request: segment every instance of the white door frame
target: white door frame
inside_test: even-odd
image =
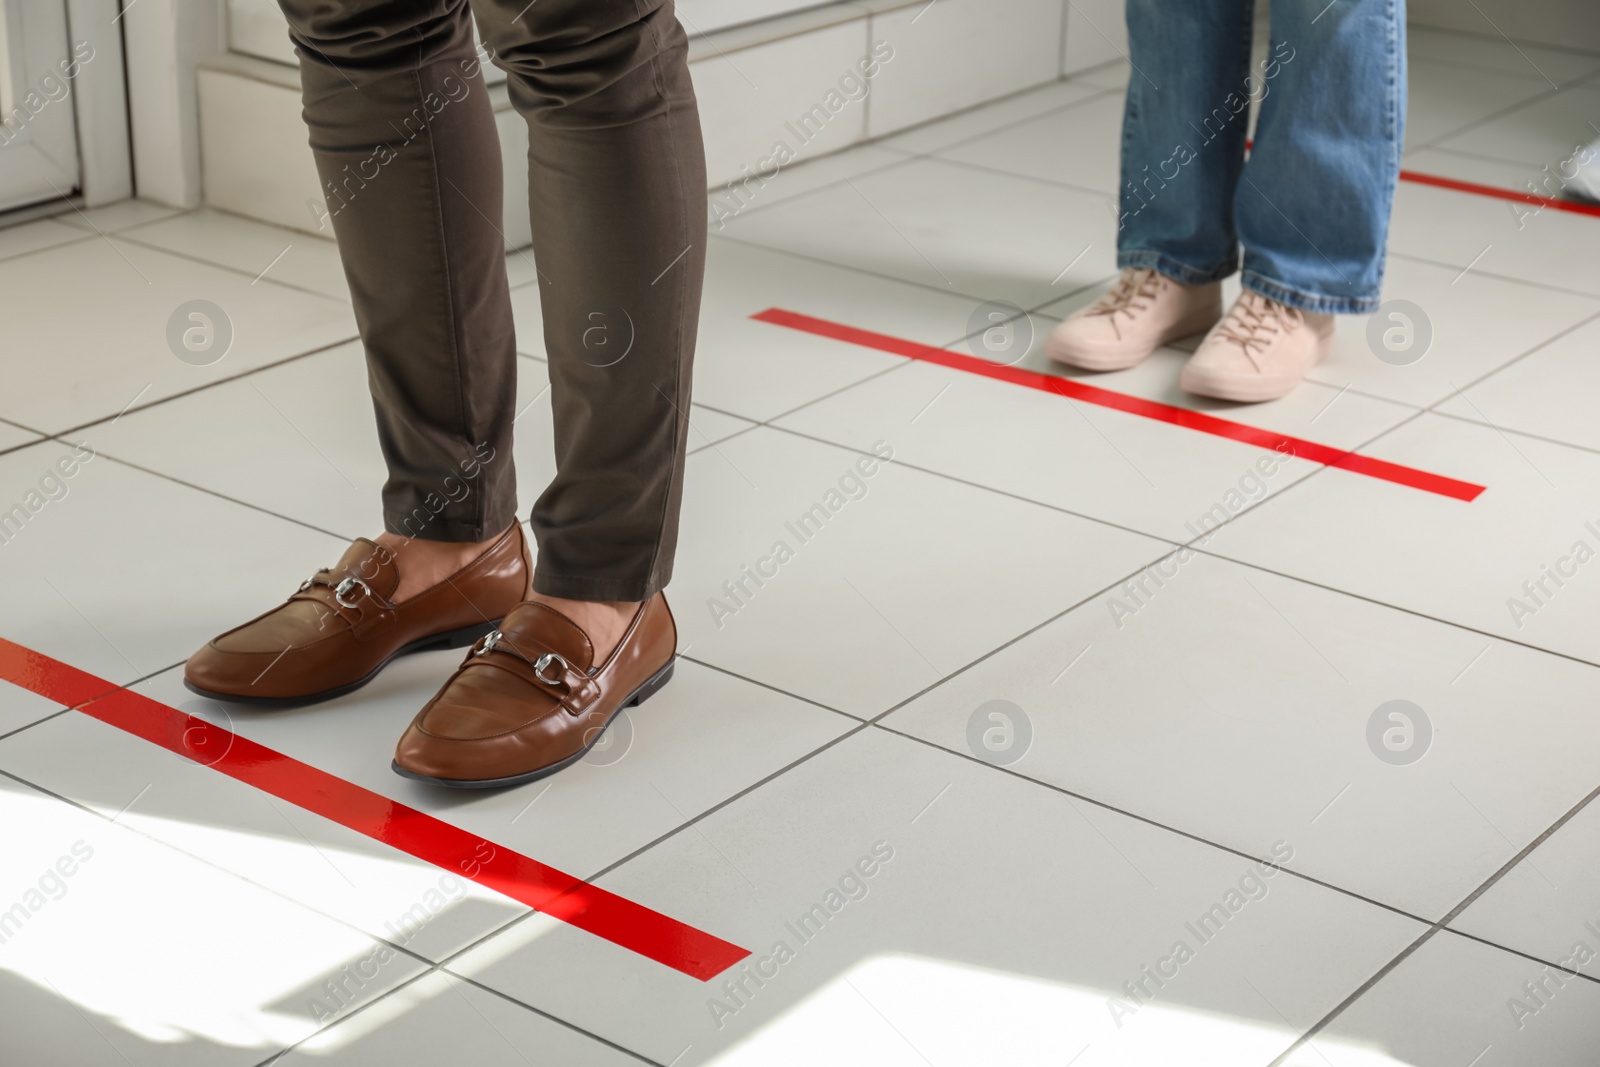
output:
[[[94,48],[95,60],[80,69],[75,92],[82,201],[88,207],[123,199],[133,194],[133,176],[121,23],[123,17],[119,0],[67,0],[69,41],[86,42]]]

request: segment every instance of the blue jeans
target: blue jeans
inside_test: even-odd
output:
[[[1400,164],[1405,106],[1404,0],[1271,0],[1271,42],[1266,58],[1251,65],[1253,0],[1126,0],[1132,70],[1125,106],[1119,215],[1118,266],[1151,268],[1190,286],[1221,280],[1243,266],[1242,285],[1303,312],[1369,313],[1379,304],[1390,210]],[[1245,160],[1250,101],[1261,102],[1253,146]]]

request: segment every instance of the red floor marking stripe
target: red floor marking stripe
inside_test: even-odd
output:
[[[1400,180],[1418,184],[1422,184],[1475,195],[1512,201],[1521,201],[1542,209],[1546,207],[1573,213],[1600,217],[1600,204],[1577,201],[1547,198],[1527,191],[1513,190],[1442,176],[1402,169],[1399,173]],[[1247,151],[1253,147],[1253,142],[1246,141]]]
[[[197,762],[413,856],[467,878],[561,920],[702,981],[708,981],[748,955],[749,951],[435,818],[142,695],[128,690],[0,637],[0,678]]]
[[[1475,195],[1512,201],[1521,201],[1539,209],[1549,208],[1572,213],[1600,217],[1600,204],[1595,204],[1542,197],[1527,191],[1512,190],[1402,169],[1400,173],[1401,180]]]
[[[750,317],[757,320],[1023,386],[1265,448],[1276,448],[1286,443],[1301,458],[1467,502],[1474,500],[1485,487],[1190,410],[1026,369],[1002,365],[957,352],[852,327],[772,307]]]

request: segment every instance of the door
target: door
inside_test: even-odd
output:
[[[87,41],[70,42],[66,0],[0,0],[0,121],[0,212],[71,195],[81,187],[74,96],[76,81],[84,66],[94,61],[95,50]]]

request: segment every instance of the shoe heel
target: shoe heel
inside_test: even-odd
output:
[[[623,706],[628,707],[638,706],[663,687],[671,678],[675,667],[676,656],[670,662],[643,684]]]

